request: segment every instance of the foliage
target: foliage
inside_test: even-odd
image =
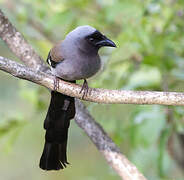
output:
[[[104,49],[100,52],[104,66],[102,72],[90,81],[90,86],[94,87],[116,89],[176,91],[182,91],[184,78],[183,72],[184,68],[184,38],[183,33],[184,25],[183,21],[184,15],[184,1],[180,0],[134,0],[130,1],[126,0],[96,0],[92,1],[88,0],[56,0],[52,1],[46,0],[12,0],[10,1],[0,0],[1,5],[4,11],[16,26],[26,37],[40,54],[45,58],[53,42],[63,38],[71,30],[77,26],[87,24],[94,26],[116,42],[118,47],[116,50],[108,48]],[[184,111],[182,107],[175,107],[171,108],[160,106],[126,105],[106,105],[87,103],[89,110],[98,122],[100,122],[116,143],[120,146],[122,151],[128,156],[149,179],[183,179],[181,168],[169,153],[168,146],[169,139],[173,133],[183,134],[183,119]],[[25,83],[19,83],[20,97],[30,104],[31,112],[46,112],[48,101],[46,101],[47,97],[47,92],[42,88]],[[9,132],[15,126],[0,124],[0,136],[2,129],[8,129]],[[111,174],[110,179],[119,179],[109,170],[105,172]],[[98,179],[98,174],[93,177],[84,178],[86,179]],[[42,119],[45,117],[39,113],[37,119]],[[21,112],[24,120],[26,116],[26,112]],[[169,109],[172,113],[167,113]]]

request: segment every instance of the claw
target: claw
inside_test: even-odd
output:
[[[81,94],[83,91],[82,99],[84,99],[85,95],[87,98],[88,91],[89,89],[88,84],[86,79],[85,78],[81,89],[79,93]]]

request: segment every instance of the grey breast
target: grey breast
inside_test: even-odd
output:
[[[69,59],[67,58],[66,58],[58,64],[56,68],[53,69],[55,75],[62,78],[66,80],[73,80],[86,79],[92,76],[97,73],[100,68],[101,64],[100,58],[98,54],[96,55],[87,55],[78,53],[76,54],[71,52]]]

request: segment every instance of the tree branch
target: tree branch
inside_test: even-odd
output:
[[[170,92],[143,91],[138,91],[116,90],[112,90],[92,88],[89,88],[89,94],[83,98],[85,99],[83,100],[100,103],[104,103],[109,104],[107,103],[120,104],[144,104],[173,105],[184,105],[184,93]],[[38,84],[48,88],[52,90],[54,89],[54,83],[53,83],[55,78],[53,75],[39,71],[35,71],[25,66],[0,56],[0,69],[9,73],[16,77],[34,82]],[[80,93],[81,87],[80,85],[70,83],[60,80],[59,81],[59,88],[57,91],[64,94],[81,99],[82,98],[82,94]]]
[[[117,173],[122,179],[127,180],[133,180],[131,179],[140,180],[145,180],[144,176],[138,171],[136,167],[129,162],[124,156],[120,154],[119,150],[117,151],[113,151],[114,146],[118,149],[116,146],[103,130],[101,126],[96,122],[94,120],[89,114],[87,110],[83,108],[80,104],[76,103],[77,111],[77,115],[75,119],[77,124],[84,129],[84,130],[91,138],[93,142],[106,158],[110,165]],[[0,36],[11,50],[19,57],[21,61],[25,63],[28,66],[33,68],[37,70],[47,71],[47,66],[43,62],[43,61],[34,51],[31,46],[27,43],[22,35],[18,32],[4,15],[0,9]],[[1,69],[7,72],[11,72],[10,67],[12,67],[12,75],[17,76],[22,75],[22,78],[25,79],[24,73],[28,72],[31,81],[37,80],[38,81],[44,77],[48,80],[46,83],[52,81],[51,86],[53,85],[53,80],[50,75],[51,80],[46,78],[48,74],[37,71],[38,72],[34,77],[34,71],[22,65],[18,64],[13,64],[13,62],[1,57],[1,66],[0,64]],[[99,138],[104,139],[103,144],[100,140],[99,142],[96,138],[97,142],[93,137],[99,136]],[[97,144],[97,143],[100,144],[102,143],[104,148],[104,154]],[[66,85],[70,88],[71,85],[69,85],[65,82],[61,83]],[[96,135],[96,131],[90,131],[91,129],[95,129],[99,132]],[[91,128],[84,128],[85,123]],[[25,71],[21,71],[21,69],[25,67]],[[108,144],[106,140],[105,142],[105,138],[109,140]],[[16,72],[16,68],[20,70]],[[118,152],[118,154],[114,152]],[[4,67],[7,66],[7,68]],[[83,119],[88,118],[89,119]],[[88,122],[85,121],[88,120]]]
[[[129,160],[122,154],[121,154],[119,149],[106,133],[105,133],[103,129],[99,124],[95,122],[93,118],[88,112],[83,104],[78,100],[76,100],[76,105],[83,111],[77,111],[75,118],[76,122],[81,125],[79,125],[87,134],[103,155],[111,167],[125,180],[146,180],[145,178]]]

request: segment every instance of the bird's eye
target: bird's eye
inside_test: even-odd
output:
[[[90,40],[91,42],[94,41],[94,38],[90,37],[92,38],[89,38],[89,42]]]

